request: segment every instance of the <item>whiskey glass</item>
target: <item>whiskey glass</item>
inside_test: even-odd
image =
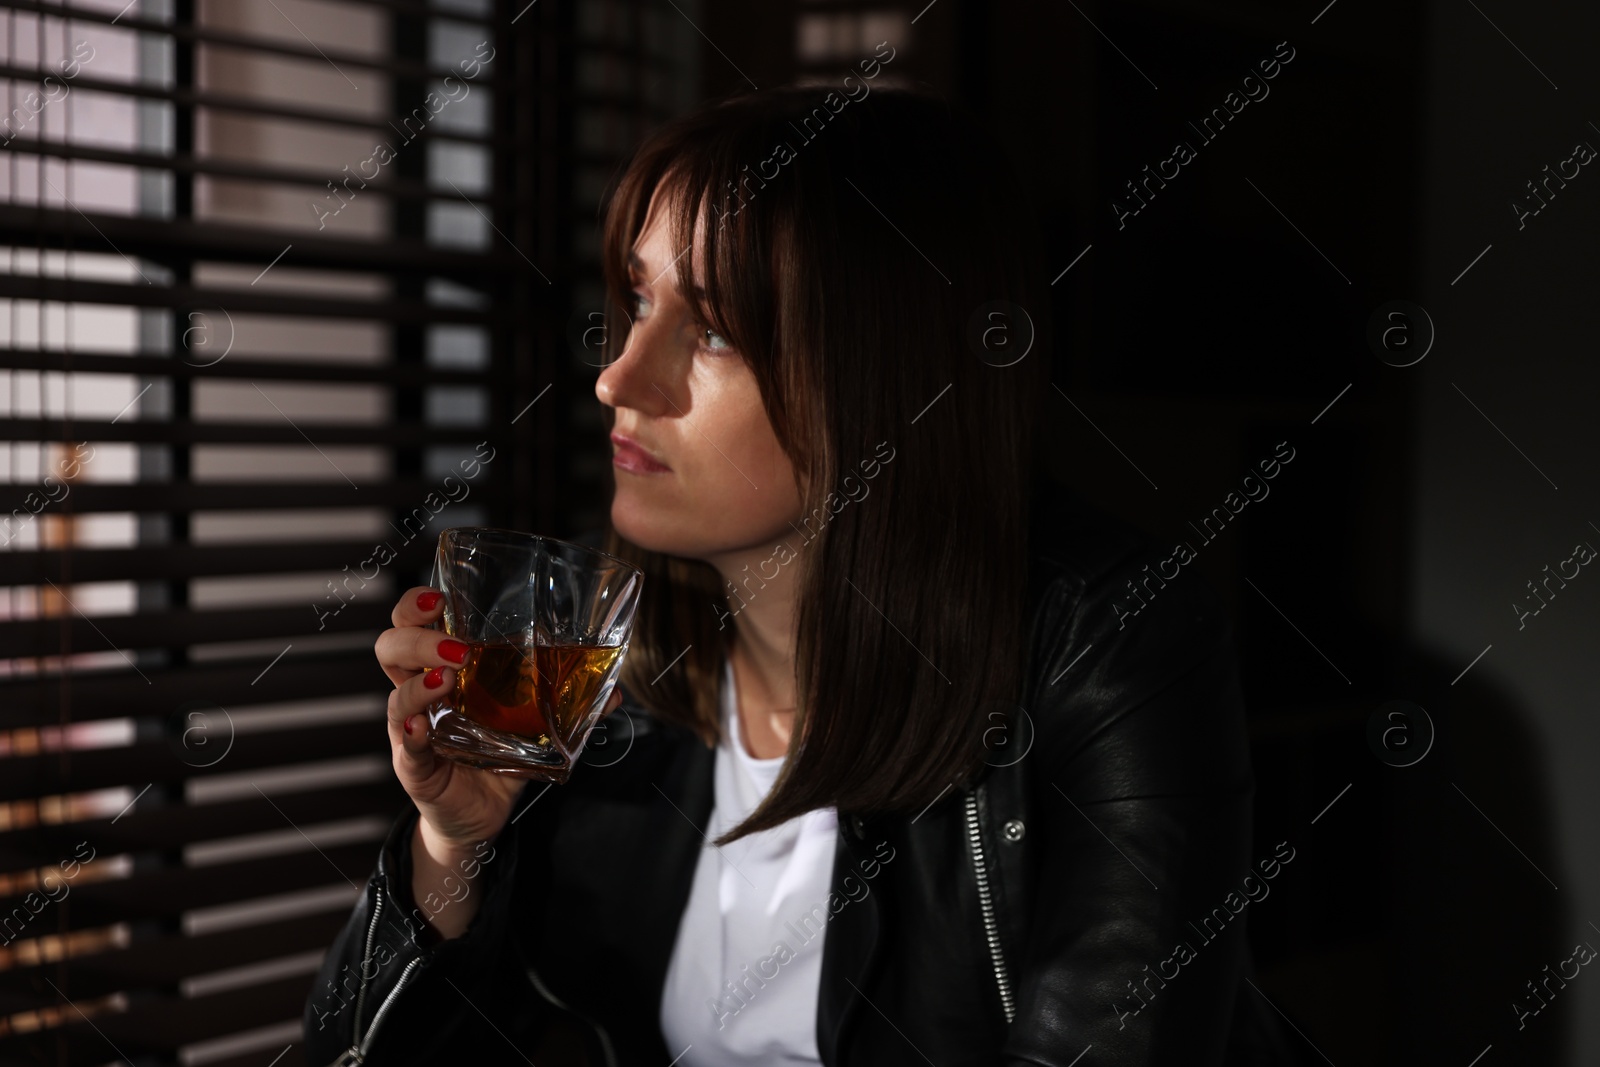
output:
[[[441,532],[437,546],[437,586],[443,593],[442,629],[469,649],[452,692],[430,708],[432,751],[445,758],[497,773],[557,783],[566,782],[614,687],[626,652],[643,583],[643,573],[632,564],[594,548],[554,538],[489,527],[454,527]]]

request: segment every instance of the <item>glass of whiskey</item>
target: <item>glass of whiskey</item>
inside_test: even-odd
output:
[[[644,574],[632,564],[593,548],[548,537],[489,527],[456,527],[441,531],[437,553],[437,586],[443,593],[442,629],[470,647],[452,692],[429,710],[434,753],[467,765],[517,777],[565,783],[614,687],[627,650]]]

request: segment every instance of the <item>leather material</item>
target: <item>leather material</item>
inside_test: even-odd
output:
[[[819,1056],[831,1067],[927,1062],[960,1065],[1123,1067],[1295,1064],[1273,1010],[1251,986],[1246,907],[1233,918],[1225,904],[1273,847],[1251,843],[1253,781],[1232,634],[1218,595],[1193,572],[1150,581],[1141,612],[1126,583],[1152,574],[1167,548],[1060,487],[1047,486],[1036,499],[1024,710],[969,791],[955,786],[915,817],[841,812],[816,1017]],[[409,853],[414,808],[398,819],[362,898],[324,963],[306,1012],[308,1063],[327,1064],[351,1044],[412,959],[425,961],[387,1011],[366,1062],[609,1063],[661,1067],[685,1051],[664,1047],[657,1020],[666,970],[711,808],[713,752],[686,731],[659,721],[628,694],[565,786],[529,785],[469,891],[485,896],[464,936],[436,945],[399,923],[383,965],[372,962],[360,1023],[352,1005],[330,1014],[327,983],[361,970],[370,912],[381,895],[392,915],[411,915]],[[995,936],[1016,1016],[1008,1023],[989,941],[967,815],[972,792]],[[761,997],[783,980],[751,959],[744,995]],[[1196,926],[1221,908],[1227,925]],[[738,999],[721,1001],[736,1026]],[[797,948],[807,928],[794,916]]]

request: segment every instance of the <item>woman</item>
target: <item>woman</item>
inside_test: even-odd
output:
[[[1252,988],[1239,885],[1253,874],[1252,781],[1230,632],[1216,595],[1189,573],[1164,581],[1150,567],[1169,552],[1045,480],[1031,459],[1037,421],[1051,404],[1047,287],[1031,219],[996,146],[941,101],[850,78],[843,92],[822,87],[753,93],[713,105],[654,134],[633,159],[607,206],[603,253],[608,292],[619,305],[595,390],[613,429],[615,488],[608,529],[586,538],[646,569],[646,593],[611,712],[566,785],[529,785],[434,758],[425,707],[451,690],[464,647],[440,634],[437,591],[408,590],[375,650],[394,686],[387,718],[396,774],[416,804],[396,822],[363,897],[324,963],[306,1011],[308,1061],[389,1063],[794,1064],[1276,1064],[1270,1010]]]

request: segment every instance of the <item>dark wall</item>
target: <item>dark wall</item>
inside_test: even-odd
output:
[[[1600,579],[1577,578],[1521,629],[1509,604],[1585,538],[1600,546],[1596,493],[1595,240],[1600,184],[1587,166],[1521,226],[1510,203],[1582,139],[1599,148],[1594,9],[1497,4],[1263,3],[1025,4],[942,1],[914,5],[897,70],[980,110],[1024,174],[1026,201],[1054,250],[1057,413],[1046,448],[1058,475],[1098,503],[1197,553],[1192,575],[1221,589],[1232,607],[1254,732],[1260,847],[1288,839],[1305,859],[1250,916],[1263,988],[1302,1030],[1308,1062],[1584,1064],[1600,1058],[1600,981],[1581,974],[1520,1026],[1512,1002],[1538,1008],[1525,985],[1600,936],[1600,886],[1595,657]],[[726,55],[706,52],[706,94],[795,78],[793,17],[817,7],[754,8],[713,0],[702,28]],[[1199,529],[1248,474],[1293,450],[1238,514]]]

